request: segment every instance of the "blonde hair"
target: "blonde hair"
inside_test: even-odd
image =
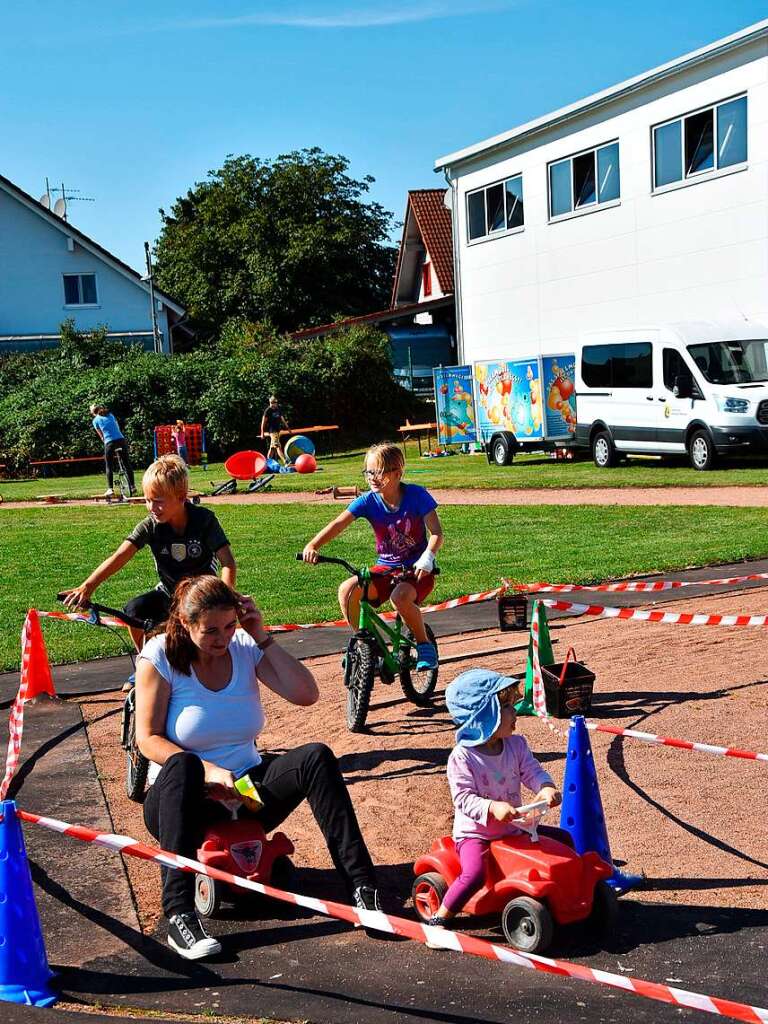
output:
[[[160,457],[147,468],[142,477],[142,487],[145,492],[151,489],[155,489],[161,492],[173,494],[180,499],[185,499],[189,489],[189,472],[184,460],[175,454],[167,454]]]
[[[403,472],[405,463],[403,454],[398,444],[388,442],[371,445],[366,454],[366,463],[370,461],[375,469],[384,472]]]

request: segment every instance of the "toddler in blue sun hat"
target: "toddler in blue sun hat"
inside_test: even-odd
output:
[[[447,777],[455,810],[453,836],[461,866],[461,873],[448,889],[438,910],[429,923],[440,926],[459,912],[485,882],[491,840],[523,832],[513,820],[520,817],[521,784],[535,794],[535,801],[546,801],[552,808],[561,802],[561,795],[552,779],[532,753],[525,737],[515,734],[516,720],[515,703],[520,697],[520,679],[487,669],[473,668],[460,674],[446,689],[446,702],[449,713],[457,725],[456,744],[448,759]],[[539,826],[539,833],[573,846],[569,832],[553,826]]]

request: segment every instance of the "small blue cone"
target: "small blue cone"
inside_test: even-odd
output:
[[[583,715],[571,718],[560,821],[560,827],[566,829],[572,836],[578,854],[593,851],[609,864],[613,865],[596,771],[588,732]],[[642,876],[624,874],[614,866],[613,875],[607,881],[620,895],[639,885],[644,881]]]
[[[51,986],[53,975],[49,968],[34,894],[21,825],[13,801],[2,801],[0,805],[0,1000],[24,1005],[51,1006],[58,998]]]

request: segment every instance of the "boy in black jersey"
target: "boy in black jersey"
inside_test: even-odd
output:
[[[174,590],[179,581],[186,577],[221,573],[222,580],[235,590],[236,565],[227,537],[214,513],[187,500],[189,481],[187,466],[178,455],[166,455],[153,462],[144,473],[142,485],[149,515],[136,526],[115,552],[93,571],[81,585],[66,592],[65,604],[73,609],[88,601],[98,586],[116,573],[146,545],[151,549],[160,582],[156,588],[129,601],[125,606],[125,613],[158,625],[166,620]],[[131,628],[130,632],[137,650],[143,646],[144,634],[140,629]]]

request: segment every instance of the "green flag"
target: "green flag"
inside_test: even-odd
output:
[[[532,716],[536,714],[533,701],[533,632],[531,627],[527,656],[524,695],[515,705],[515,709],[518,715],[528,715]],[[548,665],[554,663],[554,657],[549,632],[545,606],[541,601],[535,601],[533,615],[538,616],[539,636],[539,660],[541,665]]]

